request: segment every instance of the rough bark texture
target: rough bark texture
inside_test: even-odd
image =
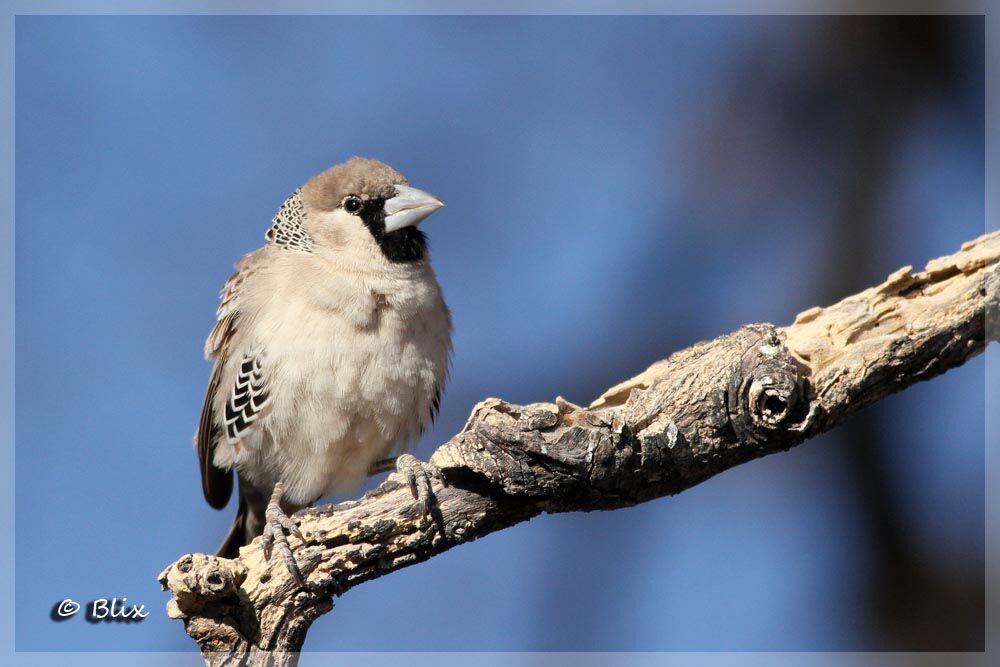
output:
[[[161,573],[160,582],[173,593],[168,615],[183,620],[187,632],[198,642],[209,665],[294,665],[311,621],[333,608],[332,598],[354,586],[544,512],[614,509],[681,491],[737,464],[794,446],[837,425],[855,411],[916,382],[933,377],[981,352],[998,335],[1000,278],[1000,232],[966,243],[958,253],[932,261],[919,273],[905,266],[879,285],[829,307],[808,309],[787,328],[758,323],[677,353],[611,389],[586,408],[563,401],[518,406],[493,398],[476,405],[464,429],[438,448],[429,461],[441,472],[434,486],[436,500],[429,518],[421,517],[408,487],[394,474],[380,488],[357,501],[309,509],[296,514],[306,543],[292,543],[307,580],[306,589],[297,588],[278,557],[270,565],[263,560],[259,539],[243,549],[235,561],[200,554],[186,555]]]

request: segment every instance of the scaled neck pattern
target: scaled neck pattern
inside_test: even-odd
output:
[[[266,233],[266,239],[271,243],[287,250],[295,250],[312,253],[313,249],[313,242],[305,228],[305,210],[301,198],[301,189],[296,189],[293,193],[282,205],[274,217],[271,226]]]

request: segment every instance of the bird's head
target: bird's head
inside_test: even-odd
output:
[[[426,251],[426,239],[416,225],[441,207],[443,203],[428,193],[410,186],[402,175],[384,163],[371,159],[356,157],[314,176],[282,208],[267,236],[274,243],[286,242],[299,247],[318,248],[362,254],[370,252],[391,262],[414,262],[424,258]]]

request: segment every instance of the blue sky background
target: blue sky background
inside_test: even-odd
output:
[[[16,646],[18,650],[187,650],[195,647],[178,622],[166,619],[156,573],[183,553],[215,550],[236,510],[213,511],[202,500],[192,439],[210,367],[200,356],[221,286],[238,257],[258,246],[278,204],[309,176],[354,154],[381,158],[448,203],[426,226],[437,271],[455,320],[455,356],[441,417],[417,450],[421,458],[461,426],[474,402],[490,395],[521,403],[564,396],[581,404],[672,351],[754,321],[790,322],[798,312],[877,281],[904,263],[920,264],[983,232],[982,20],[959,20],[958,82],[899,121],[876,225],[859,234],[841,228],[842,183],[854,166],[836,161],[807,128],[857,94],[850,87],[817,91],[818,107],[768,115],[752,105],[727,118],[733,94],[795,72],[829,65],[808,56],[824,25],[820,17],[21,17],[16,21]],[[727,472],[681,495],[614,512],[540,517],[351,591],[309,632],[307,650],[867,650],[894,646],[871,632],[864,607],[872,544],[836,432],[795,449]],[[983,577],[984,363],[979,360],[873,407],[871,419],[910,548],[959,577]],[[154,613],[139,625],[49,620],[53,602],[125,595]],[[842,243],[863,248],[866,262],[846,270],[832,250]],[[774,138],[802,124],[801,139],[779,146]]]

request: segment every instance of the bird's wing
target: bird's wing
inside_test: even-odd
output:
[[[263,350],[251,350],[244,353],[234,386],[226,389],[221,386],[223,372],[230,358],[234,354],[233,341],[240,325],[240,295],[246,280],[254,272],[253,254],[240,262],[235,273],[230,277],[221,291],[216,323],[206,341],[205,356],[215,361],[203,405],[196,440],[204,495],[210,506],[220,509],[226,505],[232,493],[233,483],[233,472],[214,466],[213,459],[215,448],[223,435],[222,428],[224,423],[229,441],[240,439],[259,416],[268,396],[262,365]],[[227,391],[229,395],[223,420],[217,420],[213,406],[219,391]]]
[[[216,360],[206,393],[196,438],[204,497],[209,505],[217,509],[225,507],[231,495],[233,485],[232,472],[216,467],[213,463],[213,456],[216,443],[220,434],[220,430],[214,421],[212,403],[219,386],[222,368],[225,364],[225,358],[221,357]]]

